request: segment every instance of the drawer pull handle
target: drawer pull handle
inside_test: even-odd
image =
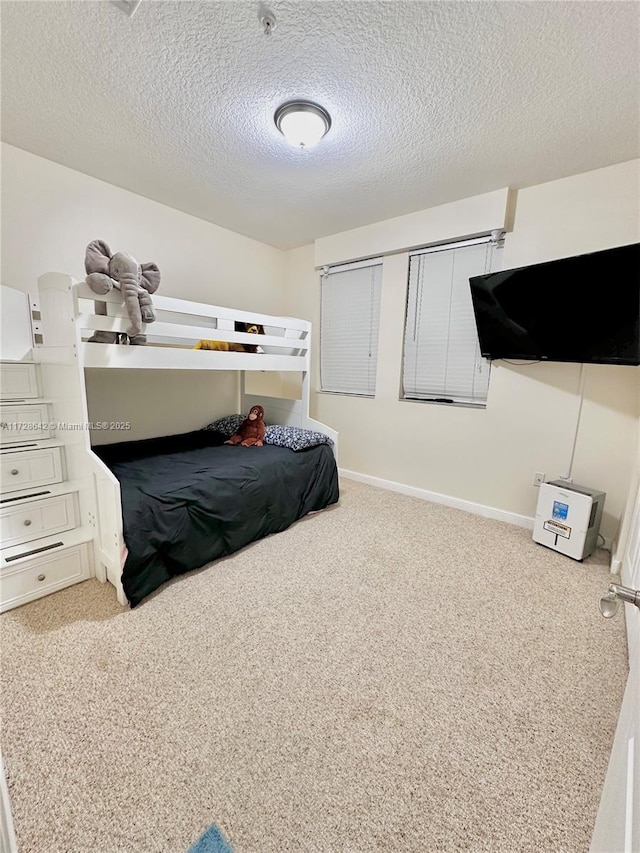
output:
[[[23,523],[26,527],[30,526],[32,523],[33,522],[29,519],[25,519]]]
[[[12,474],[10,475],[15,475],[19,474],[19,469],[12,469],[10,473]]]
[[[37,578],[38,581],[43,581],[46,579],[46,575],[44,574],[39,574]]]

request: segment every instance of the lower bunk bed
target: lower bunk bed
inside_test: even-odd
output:
[[[339,497],[338,474],[333,450],[329,442],[295,450],[275,444],[253,447],[232,446],[224,444],[229,434],[212,428],[176,436],[92,447],[93,451],[119,481],[122,506],[123,535],[127,553],[120,580],[129,605],[135,606],[170,579],[232,553],[265,536],[285,530],[300,518],[337,502]]]

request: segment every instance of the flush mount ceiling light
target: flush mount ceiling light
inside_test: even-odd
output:
[[[274,120],[277,127],[289,143],[296,147],[308,149],[312,147],[320,141],[331,127],[331,118],[328,112],[317,104],[306,101],[293,101],[280,105],[274,115]]]

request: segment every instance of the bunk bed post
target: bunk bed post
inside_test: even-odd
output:
[[[304,365],[301,378],[301,415],[306,421],[309,417],[310,391],[310,369],[311,347],[311,329],[309,324],[308,328],[302,333],[297,330],[289,328],[285,329],[285,338],[294,338],[298,340],[303,338],[306,349],[304,357]]]
[[[309,419],[310,413],[310,403],[311,375],[309,365],[302,373],[301,393],[302,411],[303,418]]]
[[[42,347],[49,349],[65,347],[77,350],[78,341],[76,333],[75,317],[77,312],[77,303],[73,289],[75,282],[73,278],[67,275],[59,273],[48,273],[38,278],[39,309],[41,313],[40,330],[42,337]],[[70,358],[70,354],[61,352],[60,355]]]
[[[38,279],[39,306],[41,318],[37,329],[42,341],[34,346],[34,357],[41,365],[41,373],[47,394],[53,398],[53,411],[55,419],[61,426],[59,438],[64,442],[68,478],[78,482],[82,524],[91,530],[92,548],[91,575],[103,582],[109,581],[115,586],[118,600],[123,606],[128,604],[121,582],[122,556],[124,549],[122,529],[120,486],[114,475],[92,451],[85,379],[82,355],[83,349],[79,319],[80,312],[76,281],[70,276],[58,273],[48,273]]]

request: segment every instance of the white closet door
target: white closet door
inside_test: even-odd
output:
[[[625,604],[629,651],[629,674],[621,709],[589,853],[639,853],[640,849],[640,609],[630,604]],[[628,543],[622,565],[621,580],[623,585],[640,590],[640,491],[639,487]]]

